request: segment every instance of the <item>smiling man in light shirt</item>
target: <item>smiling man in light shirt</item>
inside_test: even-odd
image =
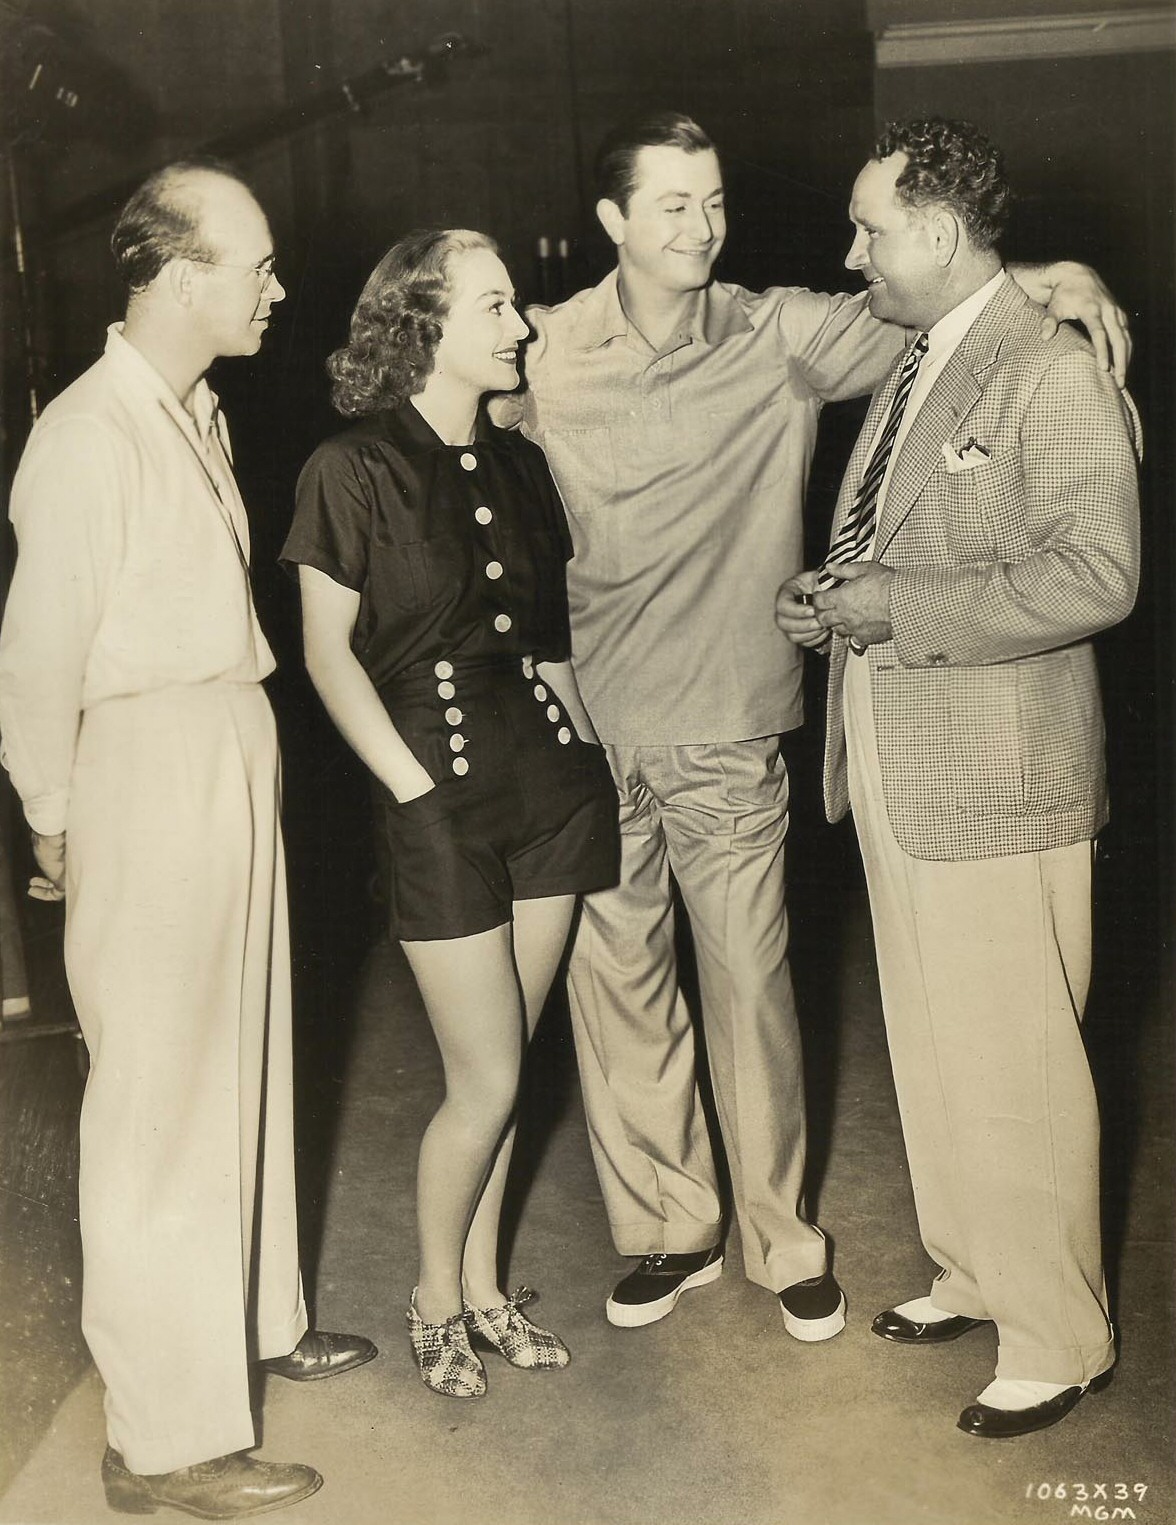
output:
[[[684,1292],[721,1274],[724,1211],[697,1087],[694,1032],[676,972],[672,874],[693,930],[709,1068],[729,1166],[746,1276],[778,1297],[786,1330],[801,1341],[827,1340],[844,1326],[844,1298],[827,1262],[825,1238],[802,1214],[805,1129],[800,1043],[788,959],[783,857],[790,795],[778,737],[802,723],[801,654],[776,630],[772,611],[779,583],[802,566],[802,503],[823,403],[870,393],[903,343],[901,333],[870,315],[864,298],[781,286],[759,293],[710,277],[726,236],[722,168],[711,140],[690,117],[658,112],[611,133],[596,159],[597,215],[617,250],[617,269],[557,308],[531,308],[522,427],[544,447],[566,506],[575,550],[568,574],[575,672],[620,790],[623,861],[619,887],[586,897],[569,969],[570,1003],[591,1143],[617,1251],[640,1259],[607,1299],[607,1318],[625,1328],[666,1317]],[[1061,317],[1080,314],[1106,350],[1105,319],[1126,362],[1117,309],[1084,267],[1060,266],[1018,274]]]
[[[1080,1030],[1091,965],[1091,842],[1107,818],[1102,716],[1092,636],[1130,613],[1140,572],[1135,409],[1074,332],[1043,339],[1039,311],[1007,276],[997,249],[1010,195],[999,151],[971,125],[935,119],[889,126],[855,184],[849,212],[856,231],[846,264],[863,275],[875,315],[918,334],[877,391],[844,480],[827,567],[790,578],[780,591],[776,618],[798,648],[832,641],[824,786],[830,820],[852,809],[869,887],[883,1008],[921,1236],[937,1274],[930,1291],[877,1315],[873,1332],[894,1343],[936,1346],[991,1322],[998,1338],[996,1376],[957,1420],[968,1435],[1008,1439],[1061,1421],[1115,1359],[1100,1257],[1098,1110]]]
[[[124,207],[111,238],[115,261],[130,291],[125,323],[110,328],[104,355],[47,408],[31,434],[12,489],[11,513],[20,552],[0,634],[0,720],[5,762],[25,808],[41,873],[33,892],[66,901],[65,962],[91,1064],[81,1116],[79,1211],[83,1253],[83,1330],[106,1389],[107,1450],[101,1467],[108,1503],[121,1512],[146,1513],[165,1505],[205,1518],[230,1518],[298,1502],[322,1485],[313,1467],[255,1460],[249,1360],[296,1381],[332,1375],[371,1359],[376,1349],[364,1338],[308,1331],[298,1263],[293,1161],[289,958],[275,729],[261,682],[275,665],[249,596],[249,526],[233,475],[227,432],[204,374],[216,357],[254,355],[281,296],[268,222],[247,187],[223,167],[178,163],[154,174]]]

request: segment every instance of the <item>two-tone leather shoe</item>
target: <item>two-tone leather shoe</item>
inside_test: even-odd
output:
[[[108,1446],[102,1461],[101,1474],[108,1506],[114,1511],[132,1514],[154,1513],[159,1507],[169,1507],[206,1520],[236,1519],[272,1511],[300,1502],[321,1488],[323,1479],[315,1469],[304,1464],[264,1462],[238,1452],[162,1474],[131,1473],[119,1452]]]
[[[1112,1377],[1112,1369],[1097,1375],[1089,1384],[1070,1386],[1054,1396],[1036,1404],[1020,1409],[1004,1409],[977,1402],[967,1407],[959,1416],[957,1427],[966,1434],[989,1439],[1012,1438],[1050,1427],[1067,1416],[1087,1392],[1098,1392],[1108,1385]]]
[[[316,1330],[308,1330],[293,1351],[285,1356],[263,1360],[260,1364],[266,1371],[293,1381],[310,1381],[338,1375],[368,1362],[378,1354],[377,1347],[370,1340],[357,1335],[333,1333]]]
[[[871,1324],[872,1332],[882,1338],[896,1343],[922,1345],[931,1345],[949,1342],[990,1321],[960,1316],[950,1316],[943,1319],[927,1322],[912,1321],[893,1309],[878,1314]]]

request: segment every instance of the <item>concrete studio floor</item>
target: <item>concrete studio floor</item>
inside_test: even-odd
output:
[[[808,1031],[814,1193],[849,1301],[849,1328],[831,1343],[805,1347],[786,1336],[775,1299],[744,1280],[734,1239],[721,1280],[687,1295],[669,1319],[640,1331],[616,1331],[604,1320],[603,1299],[626,1264],[613,1254],[589,1153],[562,1000],[554,997],[533,1052],[509,1230],[510,1286],[525,1281],[542,1292],[535,1316],[563,1334],[574,1355],[566,1373],[524,1374],[495,1361],[487,1398],[469,1405],[432,1396],[415,1375],[403,1326],[415,1255],[412,1197],[416,1142],[439,1093],[439,1068],[421,1008],[398,950],[378,943],[348,985],[325,964],[303,970],[303,989],[318,1018],[303,1021],[300,1141],[308,1284],[322,1327],[362,1331],[379,1342],[380,1359],[335,1381],[299,1386],[271,1378],[265,1386],[262,1456],[313,1462],[327,1479],[321,1492],[288,1515],[309,1525],[990,1525],[1058,1525],[1069,1518],[1132,1519],[1166,1525],[1176,1518],[1172,1280],[1173,1052],[1169,992],[1155,973],[1142,975],[1136,933],[1113,915],[1089,1032],[1107,1127],[1107,1257],[1122,1351],[1114,1383],[1053,1430],[1007,1443],[976,1442],[954,1430],[955,1415],[991,1377],[995,1339],[983,1330],[933,1352],[886,1345],[868,1332],[875,1311],[925,1289],[929,1268],[919,1246],[881,1025],[865,901],[842,838],[837,859],[807,853],[802,827],[794,898],[798,979]],[[104,1440],[100,1384],[76,1335],[76,1247],[68,1187],[17,1178],[7,1143],[3,1360],[9,1477],[0,1522],[84,1525],[108,1519],[97,1473]],[[40,1109],[41,1135],[57,1132],[68,1175],[68,1133],[80,1083],[69,1036],[4,1046],[6,1104],[32,1093],[36,1073],[57,1101]],[[820,899],[821,880],[848,876],[852,892]]]

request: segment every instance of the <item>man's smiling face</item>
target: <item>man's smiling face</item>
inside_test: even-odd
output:
[[[722,175],[717,155],[712,149],[691,153],[673,146],[644,146],[635,159],[636,182],[626,211],[605,224],[618,246],[619,264],[627,279],[640,281],[667,292],[685,292],[705,287],[726,235]]]

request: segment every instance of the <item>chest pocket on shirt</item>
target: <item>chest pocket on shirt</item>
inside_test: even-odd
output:
[[[405,543],[388,543],[376,538],[372,543],[370,555],[370,577],[374,602],[377,606],[384,599],[401,610],[421,612],[441,602],[458,598],[468,585],[472,563],[469,543],[456,535],[439,535],[424,541]]]
[[[558,487],[573,516],[588,514],[613,500],[617,489],[617,468],[612,429],[606,426],[589,429],[550,429],[545,432],[542,445]]]
[[[710,471],[719,473],[734,491],[754,494],[775,486],[785,476],[792,452],[805,449],[804,442],[788,441],[789,405],[796,406],[795,400],[782,395],[754,408],[708,404],[698,420],[697,453]]]

